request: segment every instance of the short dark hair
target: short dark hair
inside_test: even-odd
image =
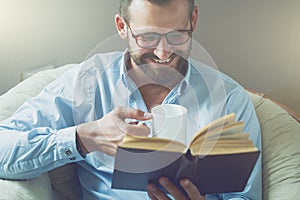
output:
[[[130,13],[129,12],[129,8],[133,0],[120,0],[119,11],[119,12],[123,18],[124,17],[126,20],[130,21],[131,19]],[[163,6],[168,4],[173,0],[143,0],[150,2],[152,4]],[[195,3],[195,1],[193,0],[187,0],[189,3],[189,13],[191,18],[194,9]]]

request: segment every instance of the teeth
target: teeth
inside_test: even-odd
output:
[[[171,58],[170,56],[170,58],[166,60],[154,59],[155,62],[160,63],[166,63],[170,62]]]

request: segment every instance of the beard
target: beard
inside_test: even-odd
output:
[[[160,60],[157,56],[150,52],[140,55],[135,51],[133,51],[130,47],[129,49],[129,53],[132,60],[139,68],[144,74],[144,75],[152,81],[157,84],[166,86],[173,81],[173,82],[177,80],[182,80],[184,77],[187,71],[188,67],[188,63],[187,59],[190,52],[190,49],[186,52],[185,53],[179,50],[177,52],[173,52],[173,54],[168,58],[171,58],[171,66],[170,64],[158,63],[153,62],[153,60]]]

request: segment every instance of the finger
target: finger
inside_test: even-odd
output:
[[[158,200],[152,193],[148,191],[148,195],[151,200]]]
[[[148,193],[152,193],[151,194],[154,199],[161,200],[169,200],[169,198],[160,190],[153,184],[148,184],[147,187]]]
[[[159,183],[176,199],[186,199],[185,195],[167,178],[165,177],[163,177],[159,179]]]
[[[101,145],[100,150],[101,151],[110,156],[113,156],[113,158],[116,154],[117,149],[117,145],[113,145],[113,144],[111,145]]]
[[[132,134],[132,131],[134,131],[134,127],[132,123],[131,126],[127,126],[131,123],[126,122],[126,119],[143,120],[149,120],[150,116],[142,111],[141,110],[119,106],[120,107],[115,108],[112,112],[115,117],[114,118],[115,123],[123,133],[128,134]],[[142,131],[141,134],[143,135],[147,135],[149,131],[148,132],[145,127],[135,131]],[[138,128],[141,127],[140,125]]]
[[[189,199],[194,200],[198,199],[200,200],[204,200],[207,198],[204,196],[202,196],[197,188],[190,180],[187,179],[183,179],[180,181],[180,185],[183,187],[187,194],[189,198]]]
[[[143,112],[143,111],[137,109],[131,108],[122,107],[118,107],[114,110],[118,116],[123,119],[127,118],[141,120],[146,120],[151,119],[151,114]]]
[[[136,125],[134,124],[129,124],[125,122],[119,118],[115,118],[114,121],[114,123],[116,127],[111,130],[109,136],[111,141],[112,140],[118,142],[120,142],[124,136],[124,135],[128,134],[129,135],[146,136],[150,134],[151,132],[150,128],[147,126],[143,124]]]
[[[130,122],[127,124],[134,125],[138,125],[140,123],[137,121],[135,122]]]
[[[123,131],[127,134],[141,136],[145,136],[149,135],[151,131],[149,127],[145,125],[141,124],[137,125],[128,124],[128,125],[124,127]]]

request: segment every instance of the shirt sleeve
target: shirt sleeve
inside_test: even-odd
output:
[[[72,111],[72,99],[73,89],[72,84],[67,84],[72,76],[70,74],[61,79],[56,80],[50,84],[36,97],[30,99],[23,104],[16,112],[13,116],[4,121],[0,122],[0,146],[1,150],[0,159],[0,178],[21,180],[24,179],[30,179],[38,176],[43,173],[68,163],[79,161],[83,159],[78,152],[76,148],[75,127]]]
[[[226,114],[232,113],[232,112],[236,113],[237,119],[239,121],[245,121],[245,132],[250,134],[250,138],[253,142],[256,147],[261,151],[261,132],[259,122],[252,102],[248,93],[241,87],[237,87],[229,96],[226,110]],[[261,153],[256,163],[246,186],[243,192],[237,193],[223,194],[219,195],[220,199],[233,200],[242,200],[247,199],[251,200],[253,199],[257,200],[262,199],[262,162]]]

